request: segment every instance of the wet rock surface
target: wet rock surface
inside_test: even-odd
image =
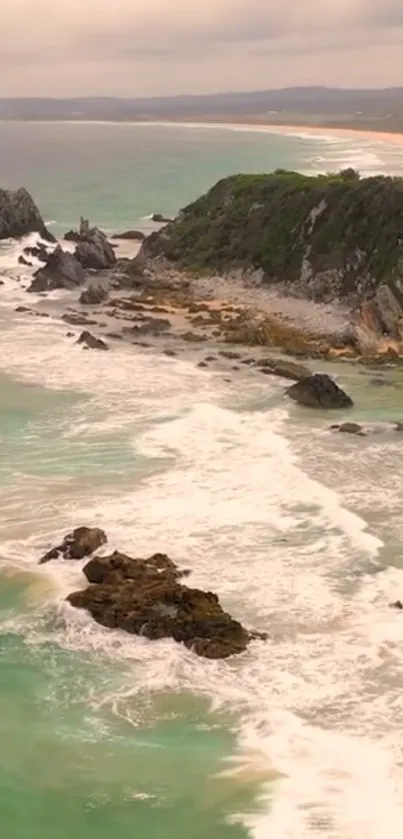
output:
[[[66,560],[80,560],[92,554],[108,541],[105,532],[99,528],[92,528],[85,526],[81,526],[66,535],[60,545],[51,549],[39,560],[39,564],[43,564],[56,559],[62,558]]]
[[[64,288],[67,289],[72,289],[83,284],[85,280],[85,273],[82,267],[73,254],[66,252],[58,245],[53,252],[48,255],[45,265],[36,271],[32,282],[27,291],[36,293]]]
[[[213,659],[225,658],[245,651],[252,640],[266,640],[267,634],[249,631],[223,609],[216,594],[183,585],[180,580],[191,572],[179,568],[166,554],[156,553],[148,558],[134,558],[116,551],[107,556],[93,556],[84,567],[83,572],[89,584],[86,588],[72,593],[66,598],[73,607],[88,611],[97,623],[105,627],[121,630],[153,640],[169,638],[183,644],[200,656]],[[68,560],[90,556],[107,541],[105,532],[97,528],[80,527],[65,537],[60,546],[49,551],[39,562],[43,563],[60,558]]]

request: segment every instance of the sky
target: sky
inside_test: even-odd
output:
[[[317,85],[361,87],[403,86],[403,0],[0,0],[1,12],[0,48],[0,97],[102,95],[145,96],[275,88],[288,86]]]

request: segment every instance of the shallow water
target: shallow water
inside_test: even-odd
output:
[[[15,839],[63,837],[144,836],[186,839],[240,839],[246,837],[285,839],[400,839],[403,827],[402,710],[403,622],[387,605],[403,594],[400,457],[403,437],[387,429],[363,439],[329,433],[334,416],[303,411],[284,399],[283,383],[242,370],[226,382],[221,373],[197,368],[190,358],[173,359],[119,344],[109,353],[85,353],[66,337],[66,324],[18,315],[13,310],[25,297],[15,278],[15,246],[2,247],[0,265],[13,276],[0,291],[0,568],[0,822]],[[65,603],[65,594],[82,585],[81,563],[56,562],[39,568],[36,560],[71,527],[84,523],[105,528],[110,544],[141,556],[162,550],[192,571],[192,584],[216,590],[226,608],[245,623],[270,633],[266,645],[255,641],[244,655],[228,661],[205,661],[171,641],[152,642],[103,629]],[[342,364],[326,366],[356,399],[350,418],[370,423],[403,418],[401,373],[372,371]],[[26,161],[26,170],[49,196],[49,212],[57,216],[51,185]],[[247,142],[258,158],[267,137],[240,139],[237,154],[242,158]],[[213,147],[198,133],[187,149],[193,166],[201,144],[213,156]],[[76,144],[69,145],[69,128],[63,139],[68,168],[75,167]],[[91,194],[91,206],[104,206],[103,191]],[[39,127],[54,142],[61,128]],[[26,150],[27,137],[19,137],[20,149]],[[124,207],[115,224],[126,219]]]

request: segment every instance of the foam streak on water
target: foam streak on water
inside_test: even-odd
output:
[[[49,469],[41,478],[27,459],[12,484],[0,488],[3,515],[1,556],[2,564],[47,575],[42,594],[33,582],[26,614],[11,617],[3,629],[24,632],[30,645],[56,639],[63,648],[92,652],[127,665],[127,680],[117,691],[94,691],[87,699],[95,707],[107,702],[123,719],[135,719],[136,697],[146,690],[190,691],[208,697],[214,707],[237,708],[243,761],[232,766],[232,771],[255,774],[270,785],[272,800],[263,816],[247,821],[256,839],[306,839],[396,839],[403,832],[403,785],[400,761],[403,744],[403,708],[400,701],[403,666],[403,624],[387,605],[402,584],[402,571],[378,565],[379,540],[356,514],[344,506],[339,495],[309,477],[286,435],[287,405],[277,398],[277,407],[255,410],[256,385],[245,375],[238,390],[223,382],[220,375],[198,369],[188,362],[142,354],[120,346],[109,354],[84,353],[65,338],[65,327],[49,322],[35,323],[16,317],[11,330],[7,319],[0,334],[0,363],[3,371],[51,389],[74,391],[82,398],[66,409],[51,451],[41,450]],[[39,555],[71,526],[87,522],[102,525],[110,536],[110,546],[146,555],[161,549],[192,571],[192,583],[214,589],[231,612],[246,623],[269,632],[267,644],[254,643],[242,657],[224,662],[203,661],[169,640],[154,643],[97,627],[88,617],[63,604],[65,593],[81,583],[80,564],[55,563],[38,572],[35,564]],[[66,467],[80,441],[92,453],[98,440],[115,445],[118,434],[126,446],[126,467],[95,482],[85,453],[80,469],[56,476],[54,464],[65,458]],[[129,458],[150,466],[139,477]],[[271,386],[266,380],[258,385],[262,398]]]

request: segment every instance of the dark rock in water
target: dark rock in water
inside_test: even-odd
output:
[[[94,336],[88,331],[83,331],[80,336],[76,343],[84,345],[85,348],[104,350],[108,350],[109,348],[105,342],[101,339]]]
[[[403,610],[403,603],[399,600],[397,600],[397,601],[390,604],[389,604],[391,608],[394,608],[398,610]]]
[[[295,381],[299,381],[303,379],[311,376],[311,371],[305,366],[292,361],[270,358],[266,358],[258,360],[256,367],[263,373],[267,375],[272,375]]]
[[[74,312],[72,313],[66,313],[62,315],[62,320],[67,323],[74,326],[89,325],[96,325],[97,321],[93,319],[88,318],[83,315]]]
[[[141,241],[146,238],[145,234],[143,232],[136,230],[130,230],[123,232],[114,234],[111,238],[115,240],[134,240]]]
[[[43,262],[47,262],[48,258],[49,258],[49,254],[45,246],[41,244],[37,246],[28,246],[24,248],[24,253],[27,255],[33,256]]]
[[[85,274],[82,267],[73,254],[66,252],[58,245],[52,253],[48,256],[46,264],[35,272],[33,280],[27,291],[32,292],[37,292],[48,291],[60,288],[71,289],[82,284],[85,280]]]
[[[108,297],[108,293],[106,289],[100,285],[95,283],[91,283],[87,288],[83,290],[78,301],[82,304],[87,305],[97,305],[105,301]]]
[[[16,307],[15,312],[18,313],[27,313],[32,311],[30,308],[22,305]]]
[[[353,401],[334,381],[331,377],[326,374],[314,374],[304,378],[289,387],[286,392],[292,400],[306,407],[328,409],[341,409],[353,406]]]
[[[156,337],[170,329],[171,325],[170,321],[165,318],[158,318],[148,317],[150,318],[145,318],[141,325],[136,325],[130,328],[130,332],[136,336],[151,335]]]
[[[147,559],[135,559],[117,552],[107,557],[93,557],[84,568],[84,573],[90,583],[86,589],[70,594],[67,599],[74,607],[87,610],[98,623],[108,628],[119,628],[129,633],[140,635],[151,640],[170,638],[182,643],[199,655],[213,659],[224,658],[244,651],[251,640],[268,637],[263,634],[248,631],[223,610],[215,593],[188,588],[179,582],[179,578],[184,574],[166,554],[155,554]]]
[[[21,188],[14,192],[7,190],[0,189],[0,239],[11,238],[19,238],[31,232],[38,232],[42,238],[48,241],[55,241],[53,235],[48,231],[37,207],[33,199],[29,193],[25,188]]]
[[[20,255],[18,258],[18,263],[25,266],[32,267],[32,263],[26,259],[23,255]]]
[[[156,213],[151,216],[151,220],[154,222],[163,224],[167,224],[172,222],[173,220],[172,218],[164,217],[162,214]]]
[[[65,537],[60,545],[50,550],[39,560],[39,565],[61,557],[66,560],[80,560],[91,555],[108,541],[106,535],[100,528],[91,528],[84,526],[75,529]]]
[[[403,432],[403,422],[399,421],[395,423],[394,429],[399,432]]]
[[[352,422],[347,422],[340,424],[335,424],[330,426],[330,430],[336,431],[338,432],[352,434],[358,436],[366,436],[365,431],[362,426],[356,423]]]

